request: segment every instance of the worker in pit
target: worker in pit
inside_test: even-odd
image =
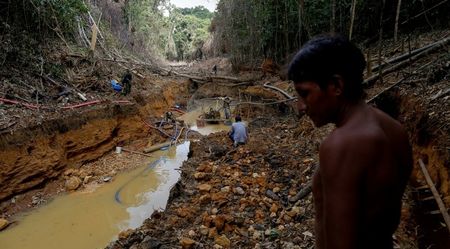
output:
[[[248,133],[248,129],[244,123],[243,123],[241,118],[238,114],[235,118],[235,122],[233,123],[230,131],[228,134],[230,138],[233,142],[233,146],[235,147],[246,144],[248,141],[249,136]]]
[[[122,94],[126,96],[127,95],[130,93],[131,93],[131,89],[132,73],[131,75],[130,71],[127,71],[124,76],[121,83],[122,83]]]
[[[176,121],[174,117],[172,112],[169,111],[165,113],[164,117],[164,121],[168,123],[175,123]]]
[[[231,111],[230,107],[231,99],[229,97],[225,97],[225,99],[223,101],[223,106],[225,117],[225,119],[229,119],[231,115]]]

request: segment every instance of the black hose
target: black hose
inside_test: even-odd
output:
[[[123,204],[120,198],[120,193],[128,184],[134,180],[143,173],[149,169],[152,169],[163,159],[161,158],[151,163],[142,171],[134,177],[133,178],[129,180],[118,189],[115,194],[115,201],[120,204]]]

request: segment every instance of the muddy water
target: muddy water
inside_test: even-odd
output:
[[[139,227],[145,219],[149,217],[154,210],[165,209],[170,189],[179,179],[178,169],[186,158],[189,150],[189,141],[176,147],[171,148],[165,151],[159,151],[154,154],[155,158],[143,159],[142,166],[132,171],[119,175],[109,183],[96,188],[94,187],[87,191],[73,193],[58,197],[47,205],[37,210],[20,216],[17,225],[0,233],[0,248],[5,249],[50,249],[57,248],[78,249],[103,248],[123,230]]]
[[[165,208],[171,187],[178,181],[180,175],[178,169],[187,158],[189,150],[189,142],[153,153],[154,158],[143,157],[139,167],[134,170],[116,176],[111,182],[98,187],[94,185],[89,186],[85,191],[81,191],[57,197],[45,206],[16,218],[18,224],[0,233],[0,249],[57,249],[61,248],[70,249],[88,249],[103,248],[111,241],[117,238],[120,231],[141,226],[144,220],[152,215],[154,210],[161,210]],[[224,124],[210,125],[203,127],[196,127],[196,120],[202,111],[198,110],[186,114],[181,117],[191,129],[205,135],[215,132],[231,129]]]
[[[211,133],[229,130],[231,126],[228,126],[222,123],[210,125],[208,125],[204,127],[197,127],[196,121],[202,112],[201,108],[196,110],[188,113],[187,113],[180,117],[180,119],[184,120],[186,124],[188,124],[189,125],[191,130],[196,131],[203,135],[207,135]]]

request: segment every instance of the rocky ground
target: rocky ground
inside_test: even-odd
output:
[[[310,195],[303,196],[317,161],[317,153],[319,144],[332,127],[315,130],[307,119],[291,117],[280,119],[276,114],[267,119],[261,119],[251,126],[251,141],[246,145],[233,150],[224,134],[211,135],[192,145],[192,155],[182,168],[182,179],[173,191],[166,211],[155,213],[141,228],[122,232],[117,240],[107,248],[132,248],[136,249],[157,248],[313,248],[314,239],[313,226],[314,214]],[[444,47],[408,64],[400,69],[383,75],[383,80],[378,80],[367,89],[369,102],[399,120],[407,130],[414,148],[414,160],[426,159],[428,169],[446,204],[450,206],[448,193],[449,129],[449,66],[448,47]],[[401,223],[394,237],[395,248],[428,248],[433,245],[437,248],[448,248],[448,243],[436,237],[430,239],[428,231],[440,232],[445,237],[445,228],[439,218],[433,218],[436,222],[432,227],[422,224],[421,219],[431,220],[425,213],[431,211],[420,208],[422,204],[417,198],[417,187],[425,185],[422,173],[415,163],[415,169],[404,199]],[[426,37],[418,38],[412,47],[418,47],[446,36],[449,31],[442,31]],[[260,86],[256,85],[245,90],[248,95],[265,96]],[[385,56],[395,56],[402,49],[390,45]],[[292,94],[290,85],[279,81],[276,85]]]
[[[318,162],[317,153],[320,142],[333,127],[329,126],[321,129],[313,129],[310,121],[304,118],[300,119],[290,116],[277,121],[273,119],[260,120],[250,124],[250,142],[246,145],[236,148],[232,147],[225,133],[213,134],[191,144],[191,157],[183,164],[181,180],[174,188],[166,211],[155,213],[146,221],[142,227],[134,231],[124,231],[119,236],[119,240],[112,244],[107,248],[132,248],[136,249],[159,248],[314,248],[314,216],[310,186],[312,174]],[[408,225],[404,222],[396,235],[396,242],[406,248],[415,248],[414,238],[406,232]],[[403,212],[405,216],[410,212],[407,205]],[[411,217],[404,217],[406,221]]]

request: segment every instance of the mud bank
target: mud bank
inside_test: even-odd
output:
[[[36,187],[42,187],[50,180],[57,177],[68,168],[76,168],[85,163],[99,158],[119,144],[124,144],[137,139],[149,136],[149,141],[158,142],[163,139],[155,130],[150,130],[144,124],[142,120],[156,120],[166,110],[175,103],[177,97],[187,89],[183,83],[171,89],[167,88],[159,88],[159,94],[152,94],[148,96],[140,95],[134,96],[135,101],[130,105],[106,105],[89,108],[85,110],[72,110],[70,114],[60,115],[56,118],[26,128],[18,129],[13,132],[0,134],[0,185],[0,202],[14,195],[25,192]]]

